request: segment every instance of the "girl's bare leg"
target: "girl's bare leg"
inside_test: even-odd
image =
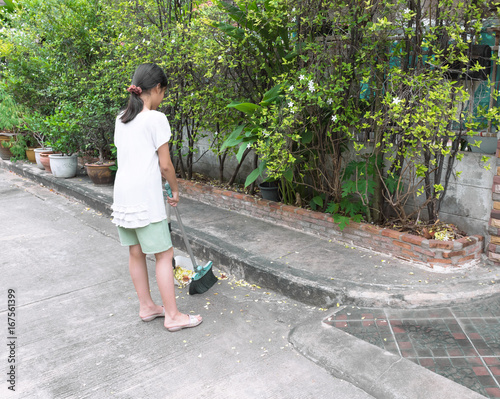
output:
[[[162,307],[155,304],[152,299],[150,291],[149,281],[147,269],[146,256],[143,252],[139,244],[137,245],[129,246],[129,269],[132,280],[138,296],[140,306],[139,317],[146,317],[156,313],[162,313]]]
[[[155,254],[156,260],[156,272],[157,282],[165,310],[165,327],[172,327],[181,326],[189,324],[189,316],[179,312],[176,304],[175,293],[174,278],[172,265],[173,253],[173,247],[162,253]],[[201,316],[195,316],[200,320],[201,320]]]

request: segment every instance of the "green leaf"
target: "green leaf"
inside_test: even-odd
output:
[[[243,123],[242,125],[240,125],[235,129],[233,131],[225,141],[221,147],[221,151],[222,151],[226,148],[231,147],[233,147],[237,145],[241,142],[243,138],[241,137],[240,136],[245,126]]]
[[[253,183],[261,174],[261,172],[258,167],[257,169],[256,167],[247,177],[244,186],[246,187]]]
[[[226,107],[233,108],[234,108],[242,112],[252,115],[256,110],[261,108],[260,106],[252,103],[248,103],[232,102]]]
[[[323,207],[323,198],[320,196],[316,196],[312,198],[312,202],[319,206],[319,207]]]
[[[327,207],[326,210],[327,213],[336,214],[334,213],[338,212],[339,206],[339,204],[334,202],[330,202]]]
[[[282,91],[282,84],[279,84],[274,87],[265,93],[263,98],[260,104],[263,105],[267,105],[278,99]]]
[[[301,143],[303,144],[307,144],[311,143],[311,142],[313,138],[313,132],[310,130],[306,130],[303,134],[301,138]]]

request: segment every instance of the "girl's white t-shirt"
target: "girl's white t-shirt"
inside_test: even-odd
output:
[[[157,111],[150,110],[141,112],[131,121],[125,124],[121,122],[120,115],[116,118],[114,141],[117,151],[117,162],[118,168],[115,180],[112,210],[113,223],[119,226],[127,228],[138,228],[166,219],[165,205],[162,190],[162,179],[157,151],[159,147],[168,142],[171,136],[170,126],[165,115]]]

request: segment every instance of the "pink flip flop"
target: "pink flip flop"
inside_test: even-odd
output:
[[[179,331],[185,328],[190,328],[195,327],[202,323],[202,319],[198,320],[196,316],[190,315],[189,316],[190,321],[187,325],[172,327],[166,327],[167,330],[171,332],[174,332]]]
[[[164,317],[165,315],[165,311],[163,307],[162,308],[162,312],[160,313],[153,314],[145,317],[141,317],[141,320],[144,322],[149,322],[157,318],[158,317]]]

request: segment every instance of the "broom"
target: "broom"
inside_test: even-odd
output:
[[[212,267],[212,261],[210,261],[204,266],[198,266],[195,259],[181,220],[177,207],[174,207],[176,214],[186,247],[191,259],[194,271],[196,272],[189,285],[189,295],[201,294],[207,291],[218,281],[217,277],[213,274]],[[168,197],[172,197],[171,189],[168,181],[165,185],[165,192]]]

